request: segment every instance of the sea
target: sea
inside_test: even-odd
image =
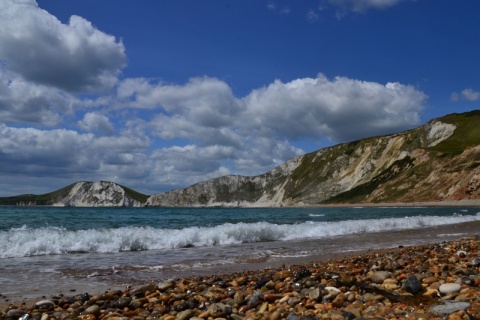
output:
[[[209,276],[325,260],[375,249],[442,242],[477,235],[480,230],[480,207],[360,207],[256,208],[89,208],[67,207],[25,207],[3,206],[0,210],[0,298],[15,300],[61,294],[70,295],[84,292],[97,293],[112,289],[123,289],[172,278]]]

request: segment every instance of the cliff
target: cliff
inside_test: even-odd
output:
[[[480,199],[480,110],[462,114],[453,114],[433,120],[422,126],[402,133],[360,140],[325,148],[293,159],[265,174],[253,177],[235,176],[226,176],[199,183],[184,189],[175,190],[151,196],[147,201],[147,206],[289,206],[346,203],[406,202],[474,199]]]

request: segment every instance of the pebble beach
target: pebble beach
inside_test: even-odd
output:
[[[43,320],[60,319],[110,320],[129,319],[195,319],[381,319],[480,319],[480,244],[478,236],[470,236],[453,241],[369,251],[330,260],[251,271],[164,280],[122,290],[108,290],[104,292],[74,293],[70,295],[55,295],[17,303],[1,297],[0,319],[34,319]]]

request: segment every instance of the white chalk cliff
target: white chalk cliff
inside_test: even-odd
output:
[[[66,194],[57,197],[55,200],[54,206],[64,206],[87,207],[140,207],[145,204],[129,195],[123,187],[113,182],[98,181],[96,182],[78,182],[73,185]]]

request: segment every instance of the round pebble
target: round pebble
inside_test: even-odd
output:
[[[412,275],[410,275],[404,282],[404,286],[406,291],[414,295],[415,295],[423,291],[422,283],[420,282],[416,276]]]
[[[443,283],[439,288],[439,292],[443,294],[446,294],[460,291],[461,289],[461,285],[456,283]]]

